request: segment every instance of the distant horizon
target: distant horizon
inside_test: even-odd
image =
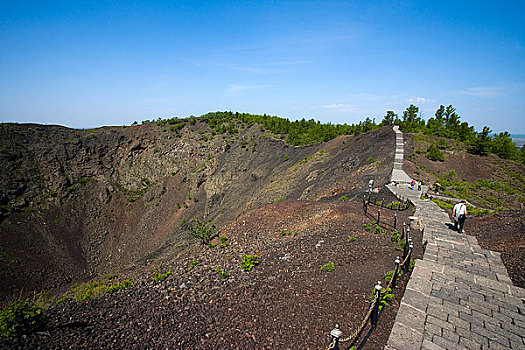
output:
[[[355,124],[369,116],[379,122],[389,109],[401,114],[411,103],[418,106],[425,120],[432,116],[440,105],[453,105],[463,121],[480,131],[486,125],[496,132],[525,133],[525,20],[525,2],[516,0],[502,2],[484,1],[386,1],[363,2],[354,0],[308,1],[192,1],[187,0],[143,2],[43,1],[0,1],[0,121],[46,123],[75,128],[93,128],[105,125],[128,125],[135,121],[177,115],[201,115],[211,111],[238,110],[279,116],[292,120],[311,119],[338,124]]]
[[[157,121],[159,117],[154,118],[130,121],[132,122],[125,124],[103,124],[98,126],[76,127],[50,122],[40,123],[42,122],[24,121],[0,121],[0,123],[34,124],[50,126],[59,126],[73,129],[84,130],[101,128],[106,127],[131,126],[136,121],[140,126],[143,121],[149,120],[149,122],[153,122]],[[502,132],[507,132],[512,136],[510,138],[525,139],[525,132],[515,132],[508,130],[504,130],[494,131],[491,125],[486,125],[492,130],[490,134],[493,136]],[[265,113],[254,113],[238,111],[231,111],[234,113],[243,113],[257,115],[263,115],[274,116],[287,119],[291,121],[300,120],[303,118],[295,119],[291,119],[284,116]],[[160,117],[162,119],[179,118],[184,119],[192,116],[199,117],[211,112],[220,112],[218,111],[211,111],[198,115],[192,114],[185,116],[180,116]],[[340,123],[336,123],[329,121],[324,121],[314,118],[305,118],[306,120],[313,119],[322,123],[341,124],[345,124],[344,122]],[[365,120],[366,116],[363,119],[356,122],[346,123],[347,124],[357,124]],[[378,125],[382,120],[382,116],[379,120],[375,117],[375,121]],[[477,133],[482,130],[475,129]]]

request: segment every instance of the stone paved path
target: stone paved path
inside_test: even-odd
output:
[[[453,231],[449,216],[433,202],[420,199],[420,193],[409,189],[406,183],[412,181],[399,166],[398,154],[403,154],[402,133],[394,127],[396,134],[396,156],[392,178],[399,186],[387,185],[388,188],[398,195],[410,199],[416,206],[416,215],[423,222],[423,241],[427,243],[423,259],[417,261],[410,280],[406,288],[397,317],[385,350],[403,350],[420,349],[431,350],[454,349],[518,349],[525,350],[525,289],[513,286],[505,268],[498,253],[480,248],[475,237]]]

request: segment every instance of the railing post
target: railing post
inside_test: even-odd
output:
[[[335,350],[339,350],[339,338],[341,337],[342,333],[339,329],[339,325],[337,324],[336,324],[334,329],[330,332],[331,338],[331,344],[329,349]]]
[[[406,223],[404,221],[402,228],[402,233],[401,238],[405,238],[406,227]]]
[[[376,302],[372,311],[371,316],[371,324],[372,328],[375,328],[377,324],[378,318],[379,307],[379,303],[380,293],[382,288],[381,283],[382,282],[378,281],[376,286],[375,287],[375,300]]]
[[[378,209],[377,223],[379,224],[380,220],[380,209]]]
[[[395,264],[394,273],[392,277],[392,289],[394,289],[396,285],[398,272],[399,270],[400,260],[398,255],[395,260]]]
[[[406,241],[406,245],[408,245],[410,240],[410,228],[408,225],[406,228],[406,235],[405,237]]]
[[[404,257],[406,258],[405,264],[403,267],[403,269],[405,272],[409,270],[409,269],[411,258],[413,248],[413,244],[411,240],[410,239],[408,246],[409,246],[408,251],[408,257]]]
[[[397,213],[395,213],[394,216],[394,229],[397,229]]]
[[[404,246],[403,253],[403,259],[405,259],[408,253],[409,246],[407,242],[406,241]],[[404,268],[404,264],[403,267],[403,271],[405,271]]]

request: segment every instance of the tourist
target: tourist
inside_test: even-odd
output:
[[[455,205],[453,209],[454,225],[454,229],[460,233],[464,232],[463,231],[463,228],[467,213],[466,203],[465,200],[461,200],[460,202]]]

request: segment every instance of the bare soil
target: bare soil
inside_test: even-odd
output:
[[[363,213],[361,203],[338,200],[342,193],[331,200],[319,201],[283,201],[251,211],[221,230],[220,235],[227,237],[229,243],[225,248],[199,246],[165,262],[161,270],[175,272],[164,281],[153,281],[151,267],[133,270],[119,277],[137,279],[135,286],[92,300],[53,305],[49,308],[50,326],[47,332],[8,341],[0,340],[2,348],[25,349],[102,348],[109,349],[141,348],[146,349],[170,348],[187,349],[323,349],[329,344],[329,333],[336,323],[347,337],[359,324],[369,308],[369,296],[377,281],[384,281],[383,274],[392,269],[395,258],[401,254],[390,239],[390,232],[377,234],[365,230],[362,225],[372,220]],[[385,309],[376,328],[362,349],[380,349],[387,342],[406,280],[406,275],[394,292],[396,298]],[[257,255],[259,264],[249,272],[241,271],[241,260],[244,255]],[[392,222],[394,213],[383,208],[381,217],[387,222]],[[321,271],[321,266],[331,261],[336,266],[333,272]],[[399,222],[405,221],[412,211],[396,212]],[[217,269],[221,269],[230,275],[226,278],[218,278]],[[421,257],[422,247],[417,243],[414,258]],[[422,242],[419,234],[414,242]],[[199,264],[190,267],[197,259]]]

